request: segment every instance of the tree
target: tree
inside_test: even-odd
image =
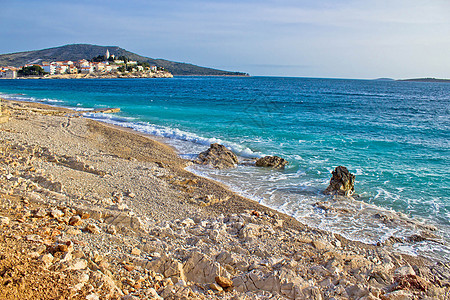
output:
[[[24,67],[18,71],[18,75],[21,76],[40,76],[46,74],[48,74],[38,65],[32,65],[34,66]]]
[[[138,62],[137,65],[139,65],[145,68],[150,68],[151,67],[149,63],[147,62]]]
[[[127,57],[124,56],[120,56],[116,59],[124,61],[124,62],[126,65],[129,60]]]
[[[98,55],[98,56],[91,59],[91,62],[102,62],[106,60],[106,57],[103,55]]]
[[[120,66],[118,69],[119,72],[125,72],[126,71],[126,67],[124,66]]]

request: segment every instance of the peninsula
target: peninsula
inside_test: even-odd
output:
[[[155,59],[139,55],[116,46],[102,46],[86,44],[72,44],[68,45],[40,50],[13,53],[0,55],[0,66],[3,66],[4,71],[15,69],[17,73],[19,67],[38,65],[42,66],[46,63],[57,62],[67,62],[71,61],[76,67],[76,62],[87,60],[101,56],[106,56],[113,57],[118,60],[119,57],[128,59],[127,66],[134,67],[139,66],[138,62],[144,67],[151,67],[160,70],[164,70],[174,75],[214,76],[248,76],[248,74],[240,72],[232,72],[202,67],[190,64],[170,61],[162,59]],[[77,66],[78,70],[78,74],[82,74],[81,66],[88,67],[82,63]],[[97,66],[100,71],[110,68],[106,66]],[[75,69],[69,67],[67,74],[71,72],[75,73]],[[108,57],[106,60],[112,66],[114,65]],[[94,73],[96,69],[96,65],[92,65]],[[3,74],[9,78],[12,74],[7,75]]]

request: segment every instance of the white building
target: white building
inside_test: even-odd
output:
[[[92,73],[94,72],[94,68],[91,66],[83,66],[80,68],[80,72],[84,74]]]
[[[2,72],[0,72],[0,78],[9,79],[13,79],[17,78],[17,71],[15,70],[8,69],[6,70],[2,70]]]
[[[43,70],[51,75],[55,74],[57,66],[57,64],[53,63],[44,63],[42,66]]]

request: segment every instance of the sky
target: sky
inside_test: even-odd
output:
[[[450,78],[450,0],[238,0],[178,0],[129,0],[125,1],[107,0],[0,0],[0,54],[48,48],[77,43],[118,46],[141,55],[227,70],[244,72],[257,76],[280,76],[369,79],[382,77],[399,78],[433,77],[440,78]]]

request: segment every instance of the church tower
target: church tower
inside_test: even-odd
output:
[[[108,58],[109,60],[110,55],[109,51],[107,48],[105,56],[107,60]]]

